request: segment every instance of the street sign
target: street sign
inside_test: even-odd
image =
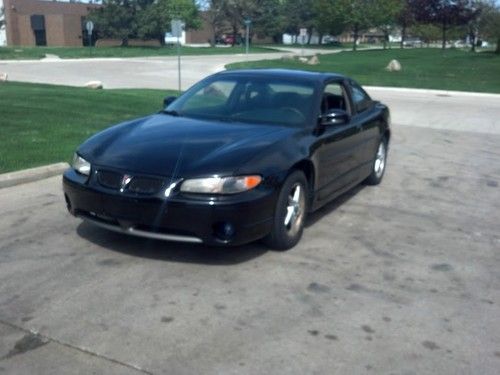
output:
[[[94,23],[90,20],[86,22],[86,29],[88,33],[88,34],[92,34],[94,26]]]
[[[178,86],[179,94],[181,91],[181,60],[180,43],[180,39],[182,36],[185,27],[185,23],[181,20],[177,19],[173,19],[171,22],[171,31],[172,37],[173,37],[177,38],[177,42],[178,68]]]
[[[306,37],[307,35],[307,28],[300,28],[300,37]]]
[[[181,38],[182,36],[182,32],[184,31],[185,25],[183,21],[178,19],[173,19],[171,22],[171,32],[173,37]]]

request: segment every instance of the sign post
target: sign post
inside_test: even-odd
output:
[[[86,22],[86,28],[88,36],[88,40],[90,55],[92,54],[92,34],[94,27],[94,23],[90,20]]]
[[[173,19],[171,22],[171,28],[172,36],[177,38],[177,44],[178,66],[178,86],[179,94],[181,91],[181,62],[180,41],[181,36],[182,38],[182,33],[184,29],[185,25],[183,21],[178,19]]]
[[[251,23],[251,21],[250,19],[246,19],[244,22],[246,27],[246,54],[248,58],[249,48],[249,31]]]
[[[304,49],[305,39],[307,35],[307,28],[300,28],[300,35],[299,33],[301,40],[302,49],[301,51],[301,55],[304,56]]]

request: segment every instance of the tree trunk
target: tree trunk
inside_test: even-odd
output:
[[[500,37],[497,38],[497,43],[495,52],[496,54],[500,54]]]
[[[470,26],[469,36],[471,44],[471,52],[476,52],[476,34],[473,26]]]
[[[236,43],[237,34],[238,30],[238,26],[237,25],[233,25],[233,34],[232,47],[234,47]]]
[[[359,37],[358,33],[359,35],[358,24],[354,25],[353,34],[353,51],[356,51],[357,49],[357,42]]]
[[[320,45],[324,44],[322,43],[323,37],[323,33],[320,33],[319,35],[319,39],[318,44]]]
[[[402,27],[401,33],[401,37],[400,48],[403,49],[404,47],[404,43],[406,36],[406,29],[407,27],[406,22],[403,22]]]
[[[446,47],[446,34],[447,26],[445,21],[443,21],[442,26],[442,49],[444,50]]]
[[[389,36],[388,30],[384,30],[383,33],[384,33],[383,38],[384,38],[383,41],[383,48],[384,50],[388,48],[387,47]]]
[[[313,29],[311,28],[309,29],[308,30],[308,36],[307,45],[310,45],[312,36],[312,33]]]
[[[213,48],[216,44],[217,34],[217,28],[213,23],[212,28],[212,40],[210,40],[210,44]]]

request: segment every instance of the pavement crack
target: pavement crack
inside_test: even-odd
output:
[[[153,373],[149,371],[136,366],[92,351],[88,349],[64,342],[60,340],[41,334],[38,332],[30,330],[4,320],[0,318],[0,324],[19,330],[25,333],[25,336],[18,341],[10,352],[1,358],[0,356],[0,360],[8,359],[16,355],[22,354],[30,350],[34,350],[51,342],[56,344],[82,353],[131,369],[143,374],[154,375]]]

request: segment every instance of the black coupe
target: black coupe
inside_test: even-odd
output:
[[[73,215],[110,230],[152,238],[215,245],[237,245],[263,238],[270,248],[289,249],[301,239],[306,215],[362,181],[377,185],[384,175],[390,132],[390,114],[386,106],[372,99],[355,81],[342,75],[291,70],[235,70],[218,73],[200,81],[178,98],[166,97],[164,109],[159,113],[113,126],[91,137],[76,150],[72,167],[64,173],[63,184],[67,207]]]

